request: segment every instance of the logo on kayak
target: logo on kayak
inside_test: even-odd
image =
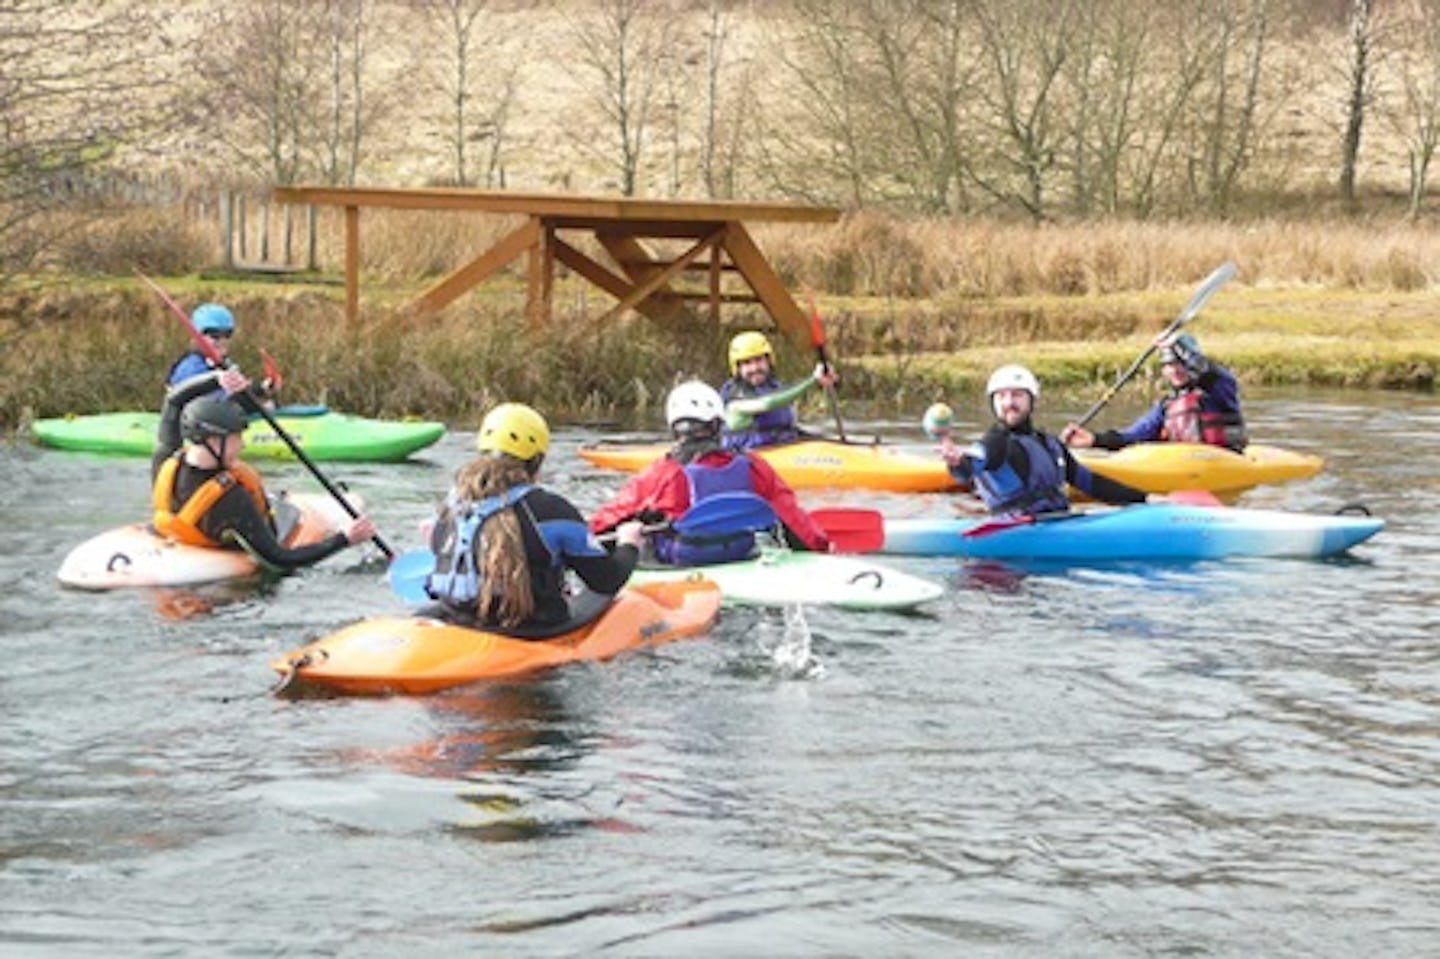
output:
[[[253,427],[245,433],[246,444],[253,445],[259,443],[278,443],[282,442],[278,434],[272,431],[257,431]],[[305,438],[301,435],[292,432],[291,437],[298,446],[304,446]]]

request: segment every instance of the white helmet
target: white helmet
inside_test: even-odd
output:
[[[1020,389],[1029,392],[1033,400],[1039,397],[1040,391],[1039,383],[1031,371],[1021,365],[1006,365],[995,370],[989,378],[986,389],[987,397],[992,396],[1000,389]]]
[[[702,423],[708,423],[724,418],[724,404],[718,392],[706,383],[696,380],[692,380],[679,384],[669,393],[666,403],[666,422],[673,428],[678,422],[690,420]]]

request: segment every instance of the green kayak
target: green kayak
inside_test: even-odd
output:
[[[323,406],[284,407],[275,410],[275,419],[313,461],[399,461],[439,440],[446,430],[443,423],[428,421],[383,421],[334,412]],[[61,449],[123,455],[148,456],[153,453],[160,414],[151,412],[114,412],[91,415],[42,419],[32,422],[31,431],[41,444]],[[255,419],[245,433],[245,457],[252,458],[295,459],[291,450],[263,419]]]

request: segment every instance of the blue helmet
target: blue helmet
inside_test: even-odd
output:
[[[1178,362],[1192,373],[1200,373],[1204,367],[1204,357],[1195,338],[1187,333],[1174,338],[1165,344],[1160,351],[1161,363]]]
[[[191,319],[198,330],[203,333],[216,332],[233,333],[235,324],[232,312],[225,306],[214,303],[203,303],[193,311]]]

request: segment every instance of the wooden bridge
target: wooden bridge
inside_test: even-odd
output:
[[[788,337],[807,343],[808,320],[752,238],[746,222],[833,223],[839,219],[839,209],[786,203],[660,200],[446,188],[354,188],[304,185],[275,188],[273,196],[280,203],[338,206],[344,208],[346,312],[352,320],[358,314],[361,209],[378,208],[522,216],[520,225],[423,292],[411,306],[421,315],[439,310],[523,255],[527,257],[527,316],[533,324],[550,320],[557,261],[607,293],[615,302],[596,319],[605,321],[629,309],[661,322],[693,315],[690,302],[706,303],[711,318],[718,321],[723,303],[757,302]],[[613,263],[604,263],[578,248],[574,234],[589,234]],[[673,282],[686,271],[705,273],[708,281],[700,291],[677,287]],[[681,253],[670,256],[660,254],[654,240],[688,242]],[[748,292],[733,292],[723,281],[728,274],[740,277],[748,286]]]

